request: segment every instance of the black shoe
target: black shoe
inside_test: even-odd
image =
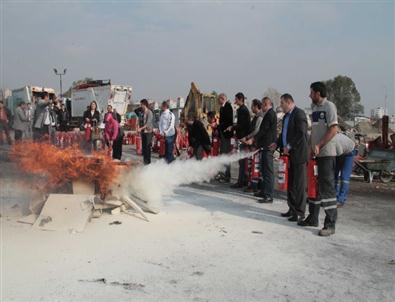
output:
[[[291,210],[286,211],[288,212],[282,213],[281,212],[281,216],[284,217],[289,217],[293,216],[293,215]]]
[[[259,203],[273,203],[273,198],[264,198],[257,201]]]
[[[264,197],[264,196],[263,192],[257,191],[259,192],[254,193],[254,196],[257,197]]]
[[[298,216],[296,215],[292,215],[289,219],[288,217],[288,221],[294,222],[298,221]]]
[[[298,225],[303,227],[308,226],[316,227],[318,226],[318,222],[314,222],[311,216],[310,215],[304,220],[298,221]]]
[[[243,185],[239,183],[234,183],[236,184],[233,184],[229,187],[237,189],[239,188],[243,188]]]

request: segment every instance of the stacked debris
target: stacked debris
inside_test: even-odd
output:
[[[31,224],[35,227],[44,230],[67,230],[73,232],[82,232],[90,219],[100,217],[105,213],[115,215],[123,213],[141,218],[145,221],[149,221],[144,211],[151,213],[159,213],[142,200],[122,191],[119,178],[134,165],[111,160],[105,153],[96,153],[88,156],[76,148],[61,149],[51,145],[28,142],[15,145],[11,152],[11,158],[16,161],[21,169],[35,177],[39,194],[32,199],[29,208],[31,214],[22,218],[19,222]]]

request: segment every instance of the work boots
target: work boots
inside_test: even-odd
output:
[[[332,228],[327,228],[325,227],[319,231],[318,235],[323,237],[327,237],[331,235],[335,234],[335,228],[331,227]]]
[[[319,218],[320,205],[316,205],[310,202],[309,205],[309,214],[305,220],[301,221],[298,222],[298,225],[303,227],[308,226],[317,227],[319,223],[318,216]]]

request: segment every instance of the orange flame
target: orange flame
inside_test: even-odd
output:
[[[11,159],[17,162],[18,166],[25,172],[45,177],[47,182],[42,189],[48,190],[54,187],[58,187],[72,180],[81,179],[91,182],[98,182],[100,193],[106,194],[110,187],[116,180],[118,173],[117,164],[104,152],[96,152],[88,156],[83,153],[78,147],[74,146],[62,149],[48,143],[39,142],[22,142],[12,146],[10,154]]]

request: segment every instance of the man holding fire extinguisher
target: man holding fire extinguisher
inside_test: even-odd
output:
[[[318,226],[320,207],[323,207],[326,215],[323,229],[319,231],[319,236],[329,236],[335,233],[335,226],[337,218],[337,204],[334,175],[335,175],[336,153],[336,142],[334,138],[336,136],[338,128],[337,111],[335,104],[327,100],[327,90],[325,84],[321,82],[313,82],[310,87],[310,97],[312,101],[312,117],[311,146],[311,155],[316,157],[318,172],[318,198],[314,200],[309,200],[309,214],[306,219],[298,224],[302,226]]]
[[[286,93],[281,96],[281,108],[285,114],[282,123],[282,130],[277,143],[283,155],[289,156],[288,177],[288,191],[287,198],[289,209],[286,213],[282,213],[281,216],[285,217],[289,217],[288,221],[301,221],[304,219],[306,204],[306,180],[307,166],[306,168],[308,150],[307,133],[307,118],[304,111],[296,106],[292,96]],[[276,147],[274,143],[271,148]]]

